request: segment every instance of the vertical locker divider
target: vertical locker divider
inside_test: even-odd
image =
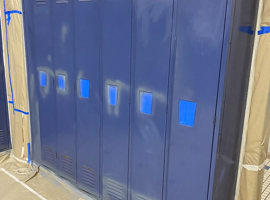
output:
[[[56,77],[57,79],[55,72],[55,61],[54,50],[55,46],[54,41],[54,36],[53,32],[54,28],[53,19],[53,3],[55,2],[50,1],[49,10],[50,8],[50,18],[51,30],[52,30],[50,33],[51,41],[52,45],[51,54],[52,59],[53,73],[52,85],[54,93],[55,111],[55,125],[56,123],[55,130],[56,128],[55,132],[56,136],[55,135],[56,141],[56,161],[55,165],[56,167],[56,171],[60,170],[59,169],[59,158],[58,147],[59,143],[58,138],[58,129],[57,125],[58,121],[57,118],[58,112],[56,106],[57,97],[56,90]]]
[[[174,14],[178,11],[176,9],[178,0],[173,0],[172,3],[173,3],[172,14],[171,36],[170,43],[170,54],[169,69],[168,84],[167,99],[167,103],[166,124],[165,142],[164,155],[164,162],[163,167],[164,165],[163,176],[162,199],[162,200],[166,200],[167,199],[167,195],[168,175],[168,169],[170,152],[169,151],[169,146],[171,126],[172,112],[173,95],[174,81],[175,66],[175,62],[176,50],[175,52],[176,46],[176,39],[177,41],[176,30],[177,21],[176,14]]]
[[[99,2],[100,20],[100,34],[99,53],[99,94],[100,102],[99,106],[100,110],[100,123],[99,142],[99,198],[102,199],[103,199],[103,189],[102,184],[103,176],[103,172],[102,168],[103,164],[103,122],[103,106],[104,102],[103,97],[103,73],[102,51],[102,47],[103,41],[102,36],[103,26],[102,28],[103,20],[103,13],[102,4],[103,0],[102,0],[100,1]]]
[[[74,141],[75,149],[75,180],[74,180],[77,185],[78,181],[78,165],[77,167],[78,161],[77,162],[78,157],[78,143],[77,145],[78,137],[78,118],[76,114],[77,112],[77,104],[78,98],[76,98],[77,96],[77,86],[76,73],[77,75],[75,68],[76,70],[76,56],[77,50],[75,45],[76,33],[75,28],[76,30],[75,15],[75,10],[74,12],[75,2],[73,2],[77,0],[71,0],[72,4],[72,26],[74,31],[73,32],[73,70],[74,78],[73,83],[74,97],[74,108],[75,110],[74,115],[75,119],[74,124],[75,122],[75,128],[74,132],[75,136],[75,143]]]
[[[103,80],[103,68],[101,56],[102,54],[102,36],[100,40],[100,44],[99,53],[100,53],[99,58],[99,92],[100,102],[99,106],[100,110],[100,122],[99,141],[99,198],[102,199],[103,199],[103,186],[102,188],[103,172],[102,168],[103,164],[103,132],[103,103],[104,105],[103,96],[103,85],[104,87]],[[102,33],[102,24],[103,20],[101,16],[101,24],[100,33]],[[101,11],[102,11],[101,7],[100,10]]]
[[[132,200],[132,190],[131,186],[132,182],[132,178],[131,174],[132,170],[132,136],[134,132],[133,130],[134,124],[134,100],[136,95],[135,94],[135,79],[134,75],[135,70],[135,66],[136,50],[135,52],[136,47],[135,42],[136,44],[136,29],[135,22],[137,21],[135,17],[135,9],[134,2],[137,0],[131,0],[131,11],[130,9],[131,15],[131,34],[130,61],[130,89],[129,102],[130,106],[129,123],[129,136],[128,141],[129,139],[128,148],[128,171],[127,178],[128,176],[127,187],[127,196],[128,200]]]

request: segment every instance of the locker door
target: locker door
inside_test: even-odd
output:
[[[52,62],[52,39],[51,16],[51,9],[50,11],[51,1],[32,1],[33,19],[33,38],[34,42],[33,51],[33,57],[34,67],[33,71],[35,72],[36,83],[38,83],[37,90],[38,88],[39,110],[40,136],[41,140],[41,152],[42,160],[46,166],[54,168],[56,167],[56,155],[57,147],[56,149],[57,141],[56,116],[55,115],[56,105],[55,101],[54,72],[54,68]]]
[[[99,81],[100,81],[99,77],[100,35],[100,15],[99,2],[98,0],[84,1],[74,0],[75,24],[75,47],[76,51],[75,62],[75,67],[77,83],[77,152],[77,182],[81,188],[97,196],[99,195],[99,167],[100,119],[100,102]]]
[[[114,200],[116,199],[123,200],[127,199],[127,185],[128,163],[129,121],[129,105],[130,83],[130,59],[131,37],[131,0],[117,0],[113,1],[109,0],[104,0],[102,3],[103,24],[102,41],[102,56],[103,78],[103,198],[107,200]]]
[[[174,84],[172,114],[169,165],[168,184],[167,199],[172,200],[176,199],[195,200],[203,200],[207,199],[207,195],[211,157],[215,112],[215,108],[216,104],[222,48],[226,4],[226,0],[219,1],[211,0],[178,0],[177,3],[176,19],[177,23],[176,28],[176,35],[177,39],[176,46],[176,54],[174,78]]]
[[[10,139],[8,123],[8,114],[7,105],[6,86],[5,82],[4,69],[3,58],[4,57],[0,56],[0,98],[0,151],[4,150],[10,147]],[[1,49],[0,53],[2,53],[2,46]],[[1,41],[0,44],[2,45]]]
[[[54,0],[52,8],[53,26],[54,61],[56,80],[56,101],[57,105],[56,109],[57,117],[57,129],[58,133],[57,140],[57,155],[60,174],[71,180],[76,179],[76,146],[75,123],[75,111],[76,105],[74,97],[75,84],[76,82],[74,76],[74,47],[73,6],[73,2],[70,0]]]
[[[170,53],[171,28],[172,22],[172,10],[173,0],[136,0],[134,6],[133,26],[134,28],[133,51],[133,72],[134,104],[133,109],[134,119],[132,120],[131,153],[130,185],[131,199],[138,200],[162,199],[163,179],[164,152],[165,144],[166,116],[168,81]]]

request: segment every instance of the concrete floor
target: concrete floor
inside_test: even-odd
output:
[[[9,154],[9,152],[0,153],[0,178],[1,182],[0,189],[0,199],[3,200],[61,200],[95,200],[85,193],[81,191],[67,182],[68,181],[63,180],[47,170],[43,168],[34,167],[26,163],[20,162]]]

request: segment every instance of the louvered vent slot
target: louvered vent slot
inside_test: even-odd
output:
[[[78,2],[90,2],[94,0],[92,0],[78,0]]]
[[[39,5],[46,5],[47,1],[46,3],[46,0],[35,0],[36,4]]]
[[[56,0],[56,3],[59,4],[65,4],[69,3],[69,0]]]
[[[81,170],[82,178],[82,183],[88,186],[94,190],[96,185],[96,175],[95,171],[90,168],[89,168],[85,166],[83,166]]]
[[[3,145],[7,144],[8,140],[7,133],[5,131],[1,130],[0,131],[0,145]]]
[[[72,165],[72,158],[68,157],[70,156],[62,155],[61,160],[61,164],[63,172],[71,176],[73,176]]]
[[[106,199],[111,200],[123,200],[125,196],[124,194],[125,189],[124,189],[125,187],[121,184],[111,179],[106,178],[105,180],[104,178],[105,187],[104,191],[106,198]]]
[[[44,160],[52,164],[55,164],[56,160],[56,152],[49,146],[43,146],[43,152]]]
[[[133,199],[138,200],[154,200],[152,199],[139,194],[135,194],[137,195],[133,195],[136,197]]]

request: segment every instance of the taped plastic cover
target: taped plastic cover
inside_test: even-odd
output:
[[[28,93],[27,80],[26,65],[25,52],[24,35],[23,24],[22,9],[21,0],[4,0],[0,2],[1,16],[1,25],[3,49],[3,54],[5,69],[6,84],[7,90],[7,95],[9,115],[12,150],[13,155],[20,159],[27,160],[28,158],[28,144],[30,141],[29,110],[28,103]]]
[[[270,34],[261,34],[259,30],[259,38],[258,49],[256,59],[253,88],[252,91],[252,95],[248,125],[246,140],[244,157],[240,182],[240,187],[239,200],[250,200],[261,199],[264,170],[265,161],[267,157],[270,129],[270,66],[270,59],[269,55],[270,49],[269,42],[270,44]],[[261,23],[261,27],[270,27],[270,1],[265,0],[263,4]]]

